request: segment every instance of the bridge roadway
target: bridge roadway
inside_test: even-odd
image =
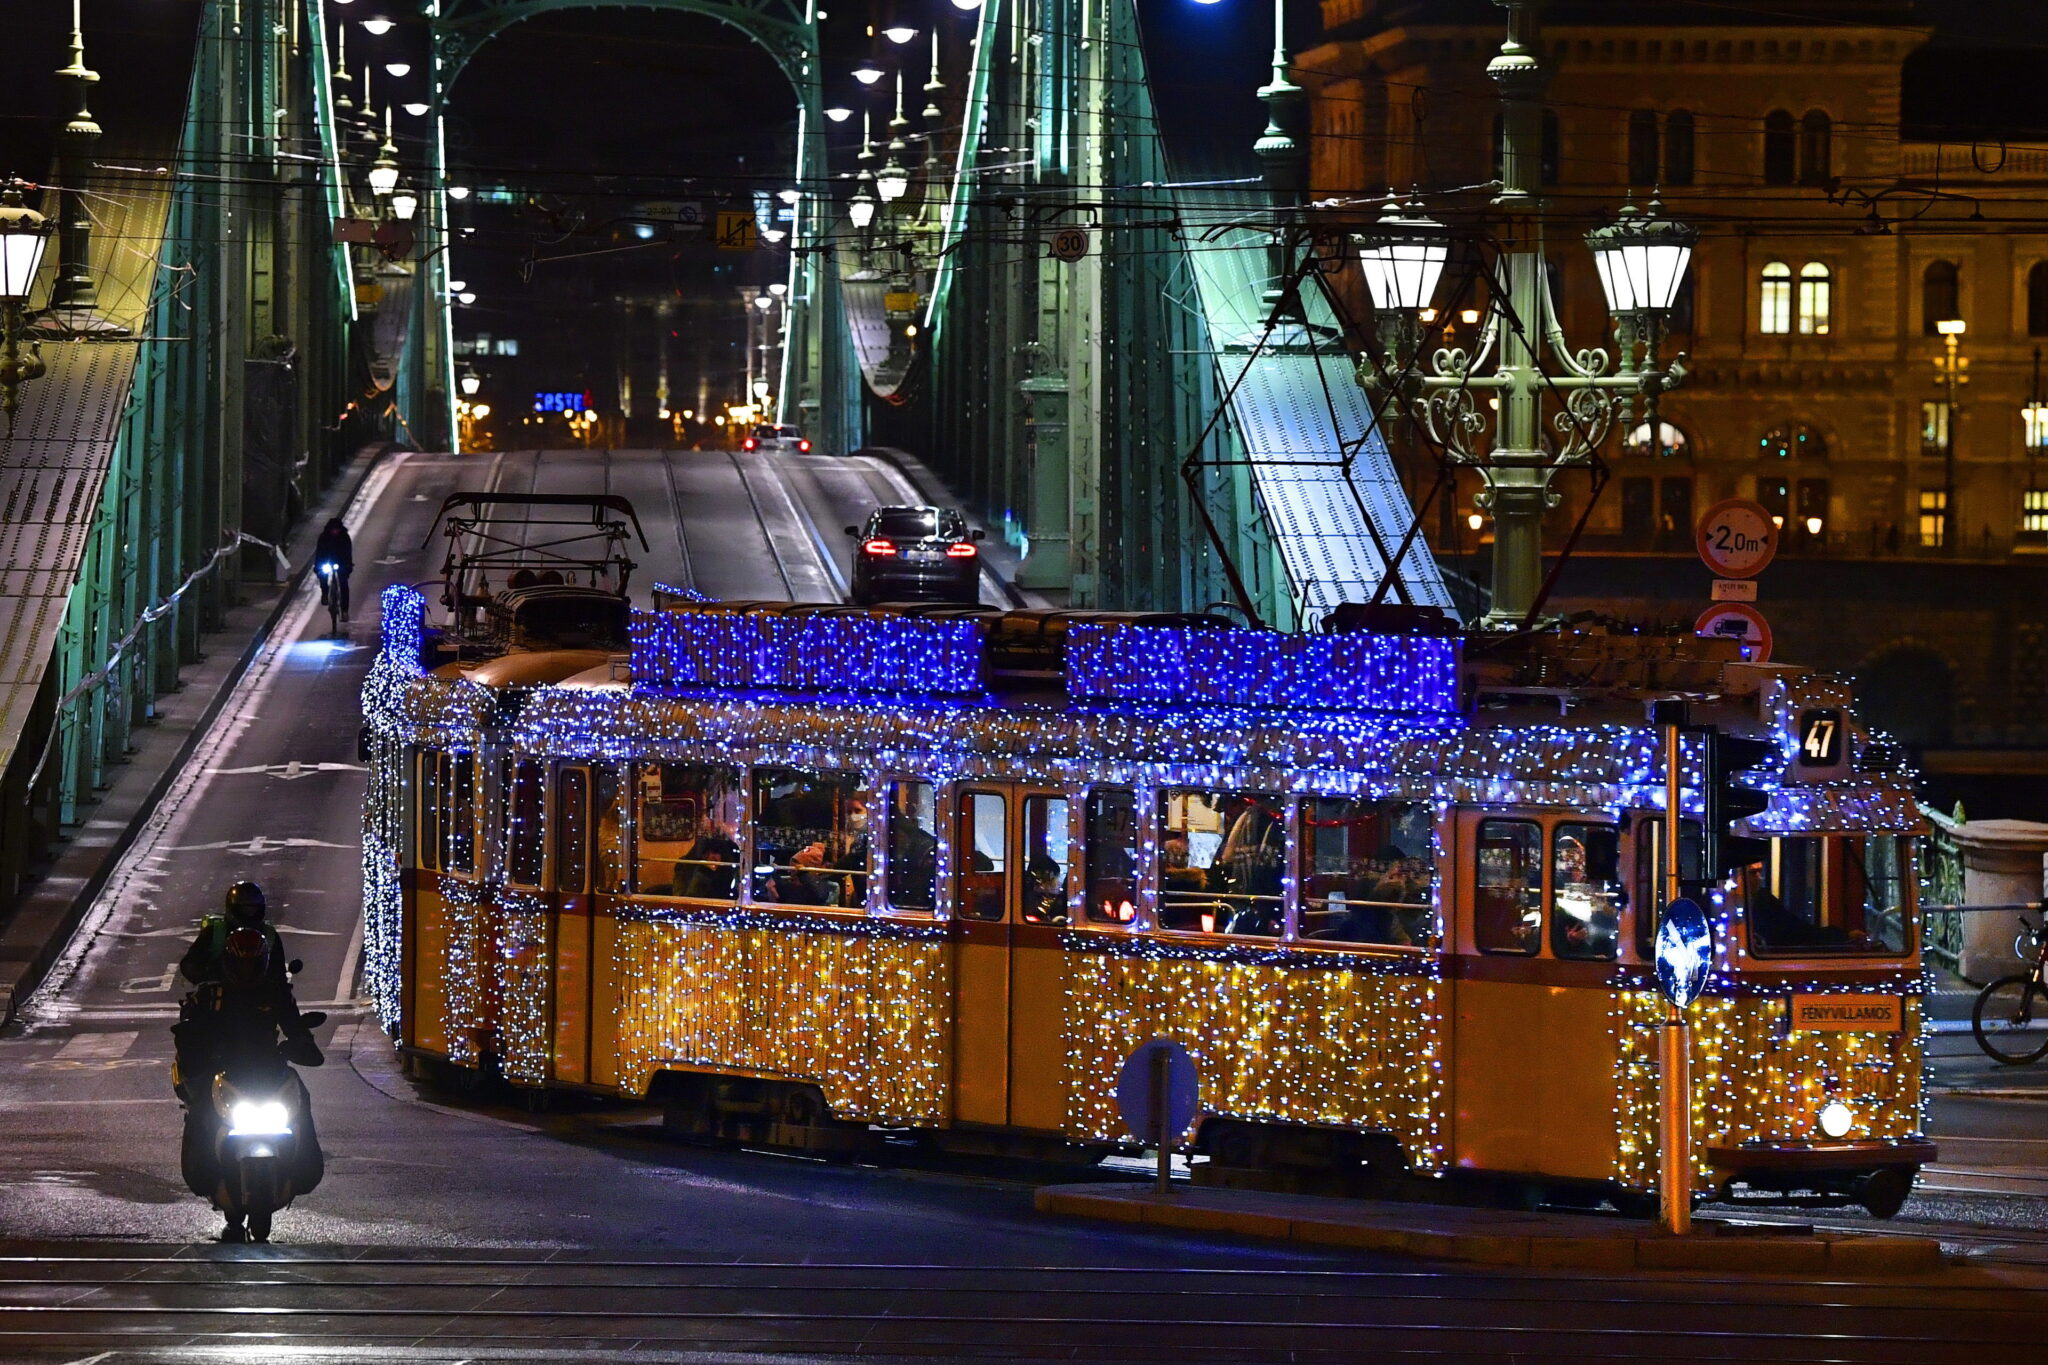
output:
[[[652,542],[642,574],[727,596],[830,596],[848,546],[838,529],[902,483],[880,462],[702,452],[394,456],[369,477],[350,514],[357,545],[356,617],[346,640],[329,640],[310,590],[294,602],[113,877],[71,949],[0,1040],[0,1361],[804,1360],[1359,1361],[1407,1354],[1449,1360],[1604,1358],[1931,1361],[2019,1358],[2048,1328],[2042,1297],[1997,1282],[2017,1268],[1952,1274],[1946,1286],[1800,1286],[1764,1279],[1489,1271],[1043,1218],[1030,1209],[1034,1170],[909,1156],[886,1166],[844,1166],[667,1141],[646,1108],[579,1105],[531,1115],[496,1099],[434,1095],[406,1082],[359,1002],[357,692],[371,652],[379,588],[435,576],[439,546],[423,548],[437,506],[454,489],[614,490],[634,499]],[[263,881],[291,950],[305,959],[301,999],[328,1011],[326,1067],[307,1073],[329,1159],[324,1186],[281,1216],[273,1247],[215,1246],[218,1218],[182,1187],[177,1166],[178,1113],[167,1079],[176,962],[198,916],[239,876]],[[1956,1227],[1961,1242],[2022,1257],[2039,1234]],[[1971,1212],[1922,1201],[1915,1216],[1950,1221]]]

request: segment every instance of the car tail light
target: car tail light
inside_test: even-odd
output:
[[[757,441],[751,437],[743,439],[743,450],[751,452],[757,448]]]
[[[812,448],[811,443],[807,440],[800,440],[798,443],[798,449],[800,453],[808,453]]]
[[[959,558],[974,557],[977,552],[975,546],[969,542],[958,542],[948,546],[947,553],[949,557]]]
[[[877,538],[866,541],[863,546],[863,551],[869,555],[883,556],[894,555],[897,549],[892,542],[886,539]]]

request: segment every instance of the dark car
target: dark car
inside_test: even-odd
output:
[[[847,534],[856,538],[850,597],[858,605],[897,601],[932,601],[974,603],[979,601],[980,557],[975,543],[983,538],[982,530],[969,528],[959,510],[927,506],[886,506],[877,509],[862,527],[846,527]]]

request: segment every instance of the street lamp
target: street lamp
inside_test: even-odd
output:
[[[906,44],[916,37],[918,31],[913,27],[901,25],[896,25],[882,30],[882,34],[892,43],[900,46]]]
[[[19,405],[19,386],[42,375],[46,367],[33,340],[26,354],[22,353],[23,311],[50,239],[50,225],[42,214],[24,205],[21,182],[12,180],[0,197],[0,411],[5,411],[11,435]]]
[[[401,185],[393,191],[390,200],[393,217],[399,222],[408,222],[412,220],[418,207],[418,196],[410,185]]]
[[[375,36],[381,36],[389,32],[394,26],[394,22],[387,18],[380,16],[361,21],[363,28]]]
[[[1968,363],[1959,356],[1960,339],[1966,332],[1966,321],[1959,318],[1937,319],[1936,329],[1943,339],[1945,354],[1937,363],[1945,388],[1945,418],[1943,425],[1944,482],[1942,516],[1942,550],[1952,556],[1957,553],[1956,433],[1958,421],[1958,389],[1967,381],[1963,373]]]
[[[876,202],[869,192],[866,184],[862,183],[857,188],[849,202],[847,212],[849,220],[856,229],[866,230],[872,222],[877,208]]]
[[[473,397],[480,391],[482,379],[480,375],[472,368],[465,368],[458,380],[461,391],[465,397]]]
[[[865,86],[871,86],[878,82],[884,74],[882,70],[872,64],[868,63],[854,69],[852,73],[856,80]]]
[[[824,116],[833,123],[842,123],[849,119],[853,111],[849,108],[844,106],[835,106],[824,109]]]
[[[1601,348],[1571,349],[1563,337],[1542,251],[1540,175],[1542,110],[1547,77],[1529,0],[1499,0],[1508,13],[1508,34],[1488,68],[1502,99],[1502,173],[1493,207],[1518,221],[1499,262],[1500,291],[1472,345],[1437,347],[1423,364],[1422,328],[1449,253],[1449,234],[1412,204],[1390,210],[1366,235],[1359,258],[1380,319],[1382,345],[1359,363],[1358,379],[1377,399],[1384,416],[1403,412],[1451,464],[1475,467],[1486,483],[1474,503],[1495,522],[1490,628],[1519,628],[1537,609],[1542,588],[1543,520],[1560,499],[1550,486],[1561,468],[1596,466],[1598,447],[1619,418],[1632,422],[1637,398],[1648,399],[1653,419],[1656,395],[1681,381],[1682,365],[1657,363],[1656,337],[1682,283],[1696,233],[1657,214],[1628,213],[1588,237],[1614,317],[1618,367]],[[1546,343],[1558,373],[1542,368]],[[1546,420],[1546,396],[1562,408]],[[1491,447],[1481,449],[1481,434],[1492,425]]]
[[[391,131],[391,110],[387,105],[385,119],[385,134],[376,159],[367,177],[373,194],[380,197],[390,196],[396,188],[400,173]]]

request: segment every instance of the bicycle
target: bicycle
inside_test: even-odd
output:
[[[330,635],[340,634],[341,618],[340,598],[337,586],[338,564],[324,560],[315,567],[320,586],[321,599],[330,617]]]
[[[1972,1032],[1980,1048],[1997,1062],[2008,1065],[2030,1064],[2048,1054],[2048,917],[2038,927],[2021,918],[2022,927],[2014,942],[2014,955],[2023,960],[2033,958],[2031,970],[1993,980],[1980,990],[1972,1009]]]

